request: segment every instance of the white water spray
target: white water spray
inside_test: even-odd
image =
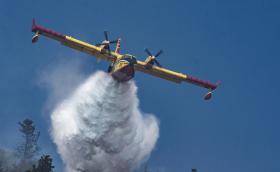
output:
[[[152,115],[142,114],[138,108],[139,101],[136,94],[137,89],[133,80],[125,83],[119,83],[112,79],[111,76],[103,72],[98,72],[91,76],[74,91],[72,95],[60,102],[51,115],[52,127],[52,137],[65,164],[67,172],[81,171],[98,172],[130,172],[139,166],[142,161],[148,158],[157,141],[159,134],[159,129],[157,119]]]

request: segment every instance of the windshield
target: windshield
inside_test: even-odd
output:
[[[130,62],[136,63],[136,57],[132,55],[128,54],[124,54],[126,55],[123,55],[122,59],[126,60]]]

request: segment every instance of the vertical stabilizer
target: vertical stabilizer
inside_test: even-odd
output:
[[[34,18],[33,17],[32,24],[32,32],[33,30],[36,26],[36,23]]]
[[[120,48],[121,40],[120,37],[117,41],[116,50],[115,48],[115,53],[119,54],[120,52]]]

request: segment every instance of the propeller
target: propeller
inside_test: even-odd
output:
[[[97,46],[101,46],[102,45],[106,46],[106,47],[109,51],[110,52],[111,52],[110,45],[110,44],[114,44],[118,42],[118,40],[116,40],[110,41],[108,37],[108,31],[104,31],[105,40],[101,43],[95,45]]]
[[[152,60],[152,63],[155,62],[157,66],[162,67],[162,66],[158,61],[156,58],[163,53],[163,50],[161,50],[157,53],[155,54],[157,55],[153,55],[146,47],[145,52],[150,56],[155,58]]]

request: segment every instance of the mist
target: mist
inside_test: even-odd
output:
[[[58,151],[65,165],[65,171],[70,172],[79,171],[102,172],[130,172],[137,168],[141,163],[149,158],[150,154],[154,147],[159,136],[159,125],[157,120],[153,114],[143,114],[139,108],[139,101],[137,95],[137,88],[134,81],[130,81],[125,83],[120,83],[116,81],[107,73],[98,71],[82,81],[79,85],[63,98],[56,102],[53,110],[51,114],[51,134],[54,142],[57,146]],[[59,85],[55,84],[57,86],[53,88],[52,95],[68,86],[63,84]],[[53,82],[58,79],[52,79]]]
[[[33,160],[24,161],[19,157],[18,156],[16,152],[12,150],[6,149],[1,149],[0,147],[0,171],[3,172],[22,172],[28,170],[32,168],[33,167],[31,166],[36,164],[36,161],[32,159]]]

